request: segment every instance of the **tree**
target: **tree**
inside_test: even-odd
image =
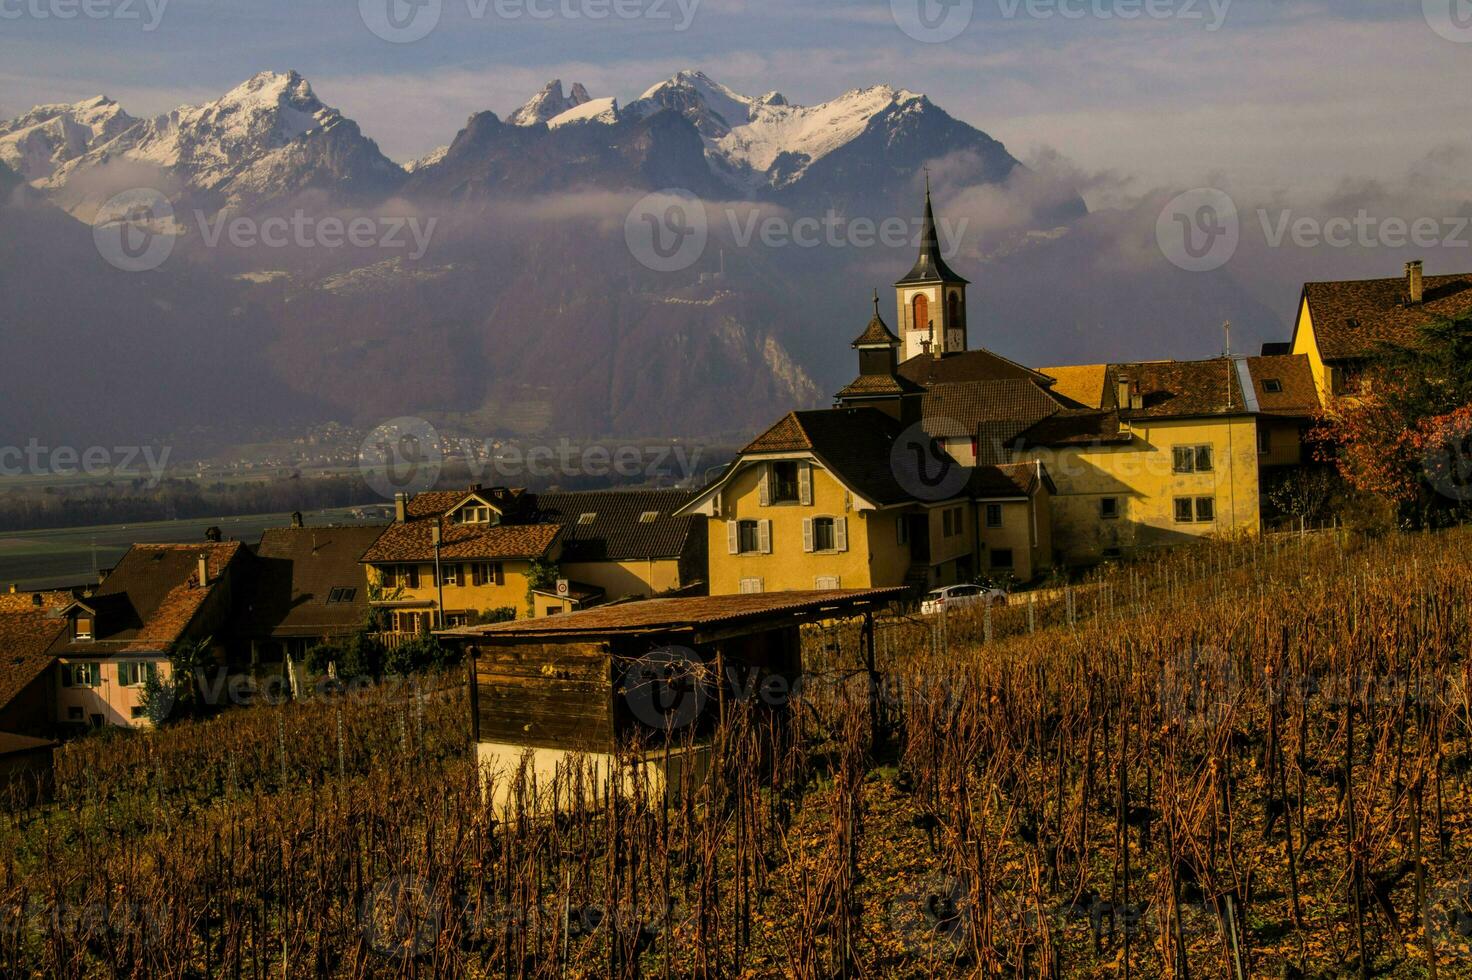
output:
[[[168,652],[172,678],[167,683],[172,686],[173,698],[169,708],[188,714],[198,714],[203,710],[208,670],[220,666],[213,653],[213,640],[211,636],[195,641],[180,639],[175,641]],[[166,695],[161,695],[160,705],[167,699]],[[164,711],[164,718],[168,717],[173,711]]]
[[[1402,522],[1422,527],[1463,515],[1472,499],[1472,318],[1424,324],[1410,343],[1380,345],[1367,376],[1367,385],[1358,396],[1341,400],[1327,410],[1312,436],[1324,442],[1323,459],[1333,463],[1352,488],[1390,500],[1399,510]]]
[[[554,588],[560,576],[559,568],[554,562],[544,559],[535,559],[530,562],[526,573],[528,584],[526,596],[526,603],[529,615],[534,611],[534,592],[539,590],[544,591]]]

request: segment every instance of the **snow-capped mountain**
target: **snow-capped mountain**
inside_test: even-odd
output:
[[[29,182],[48,179],[57,168],[85,154],[97,146],[109,141],[138,122],[111,99],[99,96],[73,105],[62,104],[37,106],[20,117],[0,123],[0,160]]]
[[[510,125],[529,126],[549,122],[555,118],[592,100],[585,87],[580,83],[574,83],[570,95],[564,95],[563,84],[560,79],[554,79],[516,111],[506,118]]]
[[[319,101],[306,80],[294,72],[260,72],[216,101],[180,108],[149,120],[138,121],[110,139],[63,163],[44,182],[57,200],[74,213],[84,217],[104,197],[108,180],[87,179],[127,163],[156,169],[175,195],[218,208],[244,209],[268,200],[316,186],[349,195],[373,194],[388,190],[403,178],[403,170],[380,153],[376,144],[362,135],[356,123]],[[127,187],[137,184],[137,167],[130,167]]]
[[[548,127],[553,129],[575,123],[594,123],[606,125],[613,125],[620,121],[620,113],[616,99],[607,98],[587,101],[556,116],[547,122]]]

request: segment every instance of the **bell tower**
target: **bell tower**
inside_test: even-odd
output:
[[[903,358],[907,360],[923,354],[938,357],[965,351],[968,345],[966,298],[967,281],[948,266],[943,257],[934,214],[928,171],[919,258],[912,270],[895,284],[901,337],[903,341]]]

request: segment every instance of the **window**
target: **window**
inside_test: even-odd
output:
[[[91,616],[80,615],[75,618],[74,625],[74,639],[81,641],[90,641],[94,639],[94,622]]]
[[[736,546],[735,553],[743,554],[763,553],[762,540],[762,533],[764,522],[752,520],[736,521]]]
[[[1102,520],[1117,520],[1120,516],[1119,499],[1115,497],[1106,497],[1101,499],[1100,504],[1100,515]]]
[[[820,576],[815,579],[815,589],[818,591],[836,591],[841,589],[841,579],[837,576]]]
[[[912,304],[912,329],[923,331],[928,329],[930,320],[929,313],[929,304],[928,297],[923,294],[919,294],[914,297]]]
[[[1215,497],[1202,497],[1194,498],[1184,497],[1175,499],[1175,523],[1211,523],[1215,521]]]
[[[335,587],[330,589],[327,599],[327,604],[344,604],[353,602],[356,596],[356,588],[350,587]]]
[[[131,707],[130,712],[131,719],[139,719],[145,717],[145,708],[141,705],[136,705]]]
[[[72,664],[62,666],[61,671],[62,683],[63,687],[98,687],[101,683],[101,664]]]
[[[593,524],[597,517],[597,513],[584,513],[579,516],[577,524],[580,526],[587,526]]]
[[[459,523],[484,525],[495,523],[494,510],[490,507],[485,505],[469,504],[459,510],[458,519]]]
[[[1213,471],[1213,448],[1209,444],[1199,446],[1178,446],[1173,449],[1174,472],[1178,474],[1201,473],[1209,473]]]
[[[414,589],[419,587],[419,574],[417,566],[409,565],[393,566],[382,566],[380,571],[383,588],[407,588]]]
[[[943,512],[942,519],[943,526],[942,531],[944,537],[949,537],[953,536],[953,513],[951,509],[948,509]]]
[[[469,626],[469,615],[466,613],[448,613],[445,617],[446,626],[450,628]]]
[[[901,515],[896,518],[896,538],[897,544],[903,546],[908,545],[910,540],[909,531],[909,518],[905,515]]]
[[[824,517],[814,519],[812,523],[813,533],[813,543],[815,551],[831,551],[836,549],[835,524],[834,518]]]
[[[759,594],[763,592],[763,580],[760,578],[745,578],[740,580],[739,588],[741,594]]]
[[[643,512],[640,517],[640,524],[650,524],[655,522],[659,517],[659,511]]]
[[[1280,379],[1268,379],[1263,382],[1264,392],[1272,394],[1279,394],[1283,392],[1283,385]]]
[[[794,461],[789,462],[779,462],[771,464],[770,475],[771,482],[770,501],[775,504],[788,503],[796,503],[800,501],[799,475],[799,464]]]
[[[504,585],[504,568],[500,562],[480,562],[471,565],[471,582],[472,586],[498,585]]]
[[[82,708],[78,706],[72,706],[67,708],[67,717],[69,721],[80,722],[84,720],[84,713]]]
[[[460,565],[456,563],[451,563],[447,564],[442,564],[440,568],[440,584],[447,586],[457,586],[461,584],[461,574]]]
[[[118,667],[119,681],[120,685],[126,687],[136,687],[144,685],[149,677],[157,676],[155,664],[138,662],[136,663],[120,663]]]
[[[1263,427],[1258,430],[1258,449],[1259,455],[1265,456],[1270,454],[1272,449],[1271,431]]]
[[[1001,504],[987,504],[985,512],[986,524],[988,528],[996,529],[1003,527],[1003,508]]]
[[[990,555],[991,567],[995,569],[1013,569],[1015,561],[1013,549],[993,549]]]

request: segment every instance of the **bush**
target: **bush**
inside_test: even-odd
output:
[[[331,665],[335,664],[337,677],[344,680],[362,678],[379,679],[383,674],[386,666],[387,652],[374,634],[365,631],[361,631],[336,643],[324,643],[311,647],[306,654],[306,661],[309,671],[318,676],[327,674]]]
[[[402,677],[450,667],[460,663],[459,648],[452,649],[441,644],[433,637],[426,634],[415,638],[388,652],[385,665],[387,672]]]

